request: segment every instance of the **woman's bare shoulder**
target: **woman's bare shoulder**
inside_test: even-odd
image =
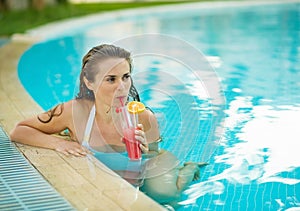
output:
[[[139,121],[144,127],[144,131],[146,132],[147,140],[150,143],[154,142],[159,139],[160,136],[159,127],[155,114],[151,111],[147,109],[146,110],[139,114]]]
[[[71,124],[70,128],[72,131],[74,137],[76,137],[76,140],[82,140],[83,136],[83,133],[86,126],[86,122],[87,122],[90,111],[94,103],[92,101],[80,99],[74,99],[74,100],[67,102],[66,108],[67,106],[68,108],[68,112],[70,116],[69,120],[70,119],[72,119],[72,123],[71,121],[70,126]]]
[[[143,110],[143,112],[139,114],[139,117],[141,121],[141,123],[147,124],[150,123],[157,123],[157,120],[155,115],[151,110],[147,109],[146,108],[144,112]]]
[[[72,115],[78,113],[76,112],[83,113],[89,113],[94,103],[92,101],[80,99],[73,99],[75,100],[71,100],[65,103],[65,106],[67,109]]]
[[[93,102],[89,101],[90,100],[75,99],[67,102],[66,102],[64,107],[65,107],[67,118],[70,120],[72,120],[72,124],[78,124],[74,126],[77,126],[81,124],[81,123],[86,121],[89,115],[89,113],[93,105]]]

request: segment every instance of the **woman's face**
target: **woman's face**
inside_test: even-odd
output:
[[[99,68],[99,72],[96,76],[94,82],[90,84],[95,95],[95,99],[96,103],[104,104],[110,107],[117,107],[121,106],[121,101],[125,103],[128,95],[131,84],[130,75],[130,67],[128,61],[122,58],[110,58],[101,62],[97,67]]]

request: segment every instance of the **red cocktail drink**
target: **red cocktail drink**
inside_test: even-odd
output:
[[[116,113],[117,121],[119,124],[122,130],[123,136],[123,142],[125,143],[127,152],[128,152],[128,157],[132,160],[140,160],[141,158],[141,152],[140,143],[135,137],[135,131],[138,125],[138,114],[144,111],[145,107],[141,102],[133,101],[127,103],[129,104],[125,105],[124,106],[123,98],[119,98],[121,106],[121,107],[116,108]]]
[[[141,150],[139,144],[140,144],[135,138],[135,129],[136,128],[133,127],[129,128],[123,129],[123,133],[124,137],[123,140],[126,146],[126,149],[128,153],[128,157],[132,160],[137,160],[141,159]]]

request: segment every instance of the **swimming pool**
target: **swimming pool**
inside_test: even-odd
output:
[[[221,83],[226,100],[225,109],[221,111],[212,106],[203,84],[199,83],[199,78],[188,72],[188,68],[173,59],[159,55],[148,55],[134,58],[134,67],[136,84],[141,93],[142,101],[150,106],[158,116],[164,141],[161,146],[175,153],[182,160],[208,160],[210,164],[202,172],[201,180],[192,185],[183,197],[181,210],[291,210],[300,209],[300,158],[298,154],[297,140],[300,136],[297,122],[300,117],[300,85],[299,81],[300,71],[300,3],[279,4],[263,3],[251,3],[228,4],[226,8],[215,6],[211,8],[193,4],[187,14],[184,9],[160,11],[154,17],[147,13],[136,16],[130,13],[116,17],[108,17],[92,23],[88,23],[69,34],[63,33],[56,37],[52,37],[34,46],[23,55],[19,64],[19,77],[25,88],[43,108],[47,109],[58,103],[71,99],[76,93],[76,86],[81,64],[81,58],[89,48],[102,42],[111,42],[135,35],[147,33],[153,33],[169,35],[179,40],[184,40],[207,55],[213,60],[216,73]],[[209,144],[217,139],[212,139],[210,132],[214,124],[212,120],[216,111],[220,120],[225,119],[224,133],[221,140],[217,140],[217,147]],[[210,153],[204,154],[203,148],[208,149]],[[160,48],[158,43],[151,44]],[[141,49],[147,43],[141,43]]]

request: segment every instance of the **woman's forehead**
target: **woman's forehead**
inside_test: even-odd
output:
[[[130,71],[130,69],[129,64],[127,60],[123,58],[112,58],[104,61],[100,64],[101,71],[104,76],[111,75],[121,75]]]

